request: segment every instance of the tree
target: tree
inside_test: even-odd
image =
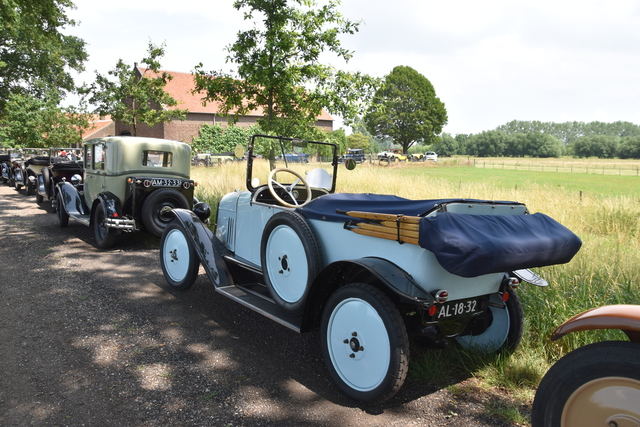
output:
[[[262,110],[264,115],[258,122],[264,132],[293,137],[318,137],[318,132],[314,125],[323,108],[334,114],[341,115],[347,124],[364,106],[368,97],[374,90],[377,80],[363,74],[342,72],[320,62],[320,56],[330,53],[348,62],[353,53],[342,47],[339,35],[357,33],[359,24],[346,19],[336,10],[340,0],[332,0],[320,7],[312,0],[236,0],[233,7],[239,10],[245,10],[245,19],[250,20],[257,16],[262,17],[262,24],[254,23],[254,29],[239,32],[235,43],[227,47],[228,54],[227,61],[237,64],[237,76],[219,71],[205,72],[202,63],[196,66],[196,89],[206,92],[205,102],[222,102],[221,112],[230,116],[232,121],[251,111]]]
[[[0,116],[3,112],[11,94],[30,94],[40,98],[48,91],[54,89],[61,91],[75,91],[75,86],[69,68],[79,72],[84,70],[83,64],[87,57],[84,40],[73,36],[65,35],[60,31],[77,24],[66,16],[65,9],[75,7],[71,0],[2,0],[0,7],[0,78]]]
[[[382,87],[377,90],[365,117],[365,121],[371,134],[378,137],[387,136],[402,146],[403,152],[407,153],[410,146],[417,143],[422,144],[436,143],[436,136],[440,134],[444,125],[448,122],[445,106],[436,95],[434,87],[427,78],[408,66],[397,66],[385,78]]]
[[[640,136],[631,136],[623,138],[619,147],[618,154],[620,158],[627,159],[627,158],[640,159]]]
[[[97,105],[94,112],[101,115],[110,115],[115,120],[119,120],[126,124],[133,125],[133,134],[137,135],[137,125],[143,123],[151,127],[161,123],[169,122],[175,119],[184,120],[187,110],[166,107],[174,107],[178,105],[177,101],[163,89],[173,77],[168,73],[159,71],[161,66],[159,60],[164,54],[164,43],[160,46],[156,46],[149,41],[148,50],[148,56],[140,61],[148,67],[140,77],[136,72],[136,67],[132,68],[119,59],[114,69],[108,71],[108,75],[115,77],[115,82],[96,72],[96,80],[91,88],[92,95],[90,99],[91,104]]]
[[[371,138],[360,133],[353,133],[347,137],[348,147],[354,149],[361,149],[368,150],[370,146]]]
[[[498,131],[485,131],[481,133],[471,136],[467,142],[467,154],[482,157],[494,157],[503,155],[506,148],[507,136],[504,132]]]
[[[437,152],[439,156],[447,157],[452,156],[459,153],[459,145],[457,141],[451,135],[447,133],[443,133],[442,135],[433,147],[433,150]]]
[[[18,147],[32,147],[36,148],[59,147],[66,147],[78,145],[82,142],[82,133],[89,128],[89,116],[84,109],[84,105],[81,100],[80,107],[58,107],[59,98],[54,91],[49,91],[44,99],[28,94],[11,94],[5,106],[5,113],[0,121],[0,133],[5,144]]]
[[[617,154],[620,138],[616,136],[606,135],[593,135],[579,138],[574,142],[572,147],[574,155],[578,157],[590,157],[594,156],[600,158],[614,158]]]

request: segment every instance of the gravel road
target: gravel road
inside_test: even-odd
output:
[[[48,213],[46,204],[37,205],[34,198],[0,183],[0,359],[3,363],[0,378],[0,426],[373,426],[505,426],[486,415],[482,401],[494,397],[484,392],[454,394],[433,384],[408,381],[396,397],[383,405],[363,405],[344,397],[332,382],[322,360],[317,332],[299,335],[215,293],[203,272],[189,292],[179,293],[167,288],[158,260],[159,240],[143,233],[126,235],[112,251],[98,251],[90,230],[71,219],[67,228],[58,228],[56,215]]]

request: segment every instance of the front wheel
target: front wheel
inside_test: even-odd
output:
[[[167,226],[161,237],[160,248],[160,260],[163,273],[166,280],[171,287],[180,290],[185,290],[191,287],[195,281],[198,275],[199,265],[199,259],[191,243],[185,234],[181,224],[176,221]]]
[[[67,212],[63,202],[61,193],[58,193],[56,200],[57,208],[56,210],[59,224],[60,227],[66,227],[68,224],[69,220],[69,216]]]
[[[163,188],[154,191],[147,197],[143,204],[142,211],[142,220],[147,230],[156,237],[161,237],[164,230],[173,219],[173,215],[165,209],[181,208],[189,210],[189,204],[185,196],[177,190],[170,188]]]
[[[386,401],[395,395],[403,384],[407,374],[409,358],[409,343],[405,325],[396,307],[385,294],[373,286],[361,283],[354,283],[339,289],[331,296],[323,312],[321,326],[321,341],[323,357],[332,378],[343,392],[352,398],[363,402],[374,403]]]
[[[470,334],[456,337],[456,339],[461,346],[466,349],[473,349],[489,353],[494,352],[499,352],[505,350],[512,352],[516,349],[520,342],[523,333],[524,317],[522,306],[518,296],[515,290],[509,290],[509,297],[506,302],[502,301],[500,294],[492,294],[489,299],[490,304],[485,314],[473,320],[475,324],[471,326]]]
[[[533,403],[532,416],[532,425],[543,427],[558,426],[562,427],[579,426],[640,426],[640,343],[623,341],[609,341],[584,346],[569,353],[556,362],[542,379]]]
[[[105,215],[102,203],[98,203],[93,214],[93,226],[95,239],[98,247],[102,249],[108,249],[114,246],[119,230],[109,228],[104,223]]]

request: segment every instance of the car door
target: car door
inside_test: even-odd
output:
[[[105,153],[105,144],[102,140],[91,144],[87,144],[85,148],[85,183],[84,187],[85,199],[88,205],[91,206],[92,202],[97,196],[99,194],[104,191],[105,179],[106,175],[105,168],[105,162],[106,158]]]

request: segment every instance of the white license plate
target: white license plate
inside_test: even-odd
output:
[[[181,186],[181,180],[177,179],[172,179],[154,178],[152,181],[152,186],[159,187],[177,187]]]
[[[474,313],[482,310],[481,304],[478,300],[474,299],[468,299],[470,300],[456,301],[449,302],[438,306],[438,310],[435,316],[434,316],[436,320],[459,316],[462,315]]]

